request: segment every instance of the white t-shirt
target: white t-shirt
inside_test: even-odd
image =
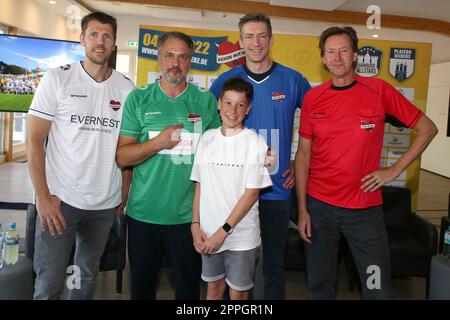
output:
[[[264,165],[267,150],[267,146],[264,139],[252,130],[246,129],[233,136],[224,136],[221,132],[221,128],[206,131],[200,139],[196,153],[190,179],[201,183],[200,204],[200,223],[201,229],[208,238],[222,226],[247,188],[261,189],[273,185],[270,176]],[[240,251],[253,249],[261,244],[259,221],[258,202],[256,202],[246,215],[235,227],[233,233],[229,235],[217,253],[226,250]]]
[[[127,78],[114,70],[108,79],[100,83],[95,80],[85,71],[80,62],[48,70],[39,85],[29,110],[29,114],[52,121],[46,152],[46,177],[50,193],[57,196],[63,201],[79,209],[94,210],[113,208],[121,202],[121,173],[115,162],[115,156],[123,108],[127,96],[134,87],[133,83]]]

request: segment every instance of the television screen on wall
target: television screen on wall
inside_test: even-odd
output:
[[[32,100],[35,91],[47,69],[57,67],[74,62],[84,60],[85,56],[85,51],[79,42],[57,40],[0,34],[0,111],[27,112]]]

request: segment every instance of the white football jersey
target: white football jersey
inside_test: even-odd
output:
[[[108,209],[117,206],[121,201],[121,175],[115,161],[115,156],[123,109],[127,95],[134,87],[133,83],[126,77],[114,70],[109,78],[102,82],[97,82],[86,72],[80,62],[47,70],[37,89],[28,113],[52,122],[46,152],[46,176],[50,193],[57,196],[63,201],[79,209],[94,210]]]

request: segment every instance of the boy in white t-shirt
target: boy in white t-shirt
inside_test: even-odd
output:
[[[232,300],[247,299],[249,290],[253,287],[256,251],[261,242],[259,222],[258,203],[259,190],[272,185],[270,176],[264,164],[268,148],[263,137],[244,127],[243,121],[250,110],[250,104],[253,94],[253,86],[240,78],[231,78],[224,83],[218,104],[222,121],[222,127],[206,131],[199,141],[190,180],[196,181],[196,186],[193,205],[193,217],[191,229],[195,248],[202,256],[202,279],[208,283],[207,300],[221,300],[227,283],[230,288],[229,296]]]

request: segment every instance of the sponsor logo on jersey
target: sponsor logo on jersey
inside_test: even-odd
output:
[[[199,122],[200,120],[201,122],[201,116],[199,115],[192,114],[188,114],[188,118],[187,120],[192,123],[195,124]]]
[[[402,82],[408,78],[412,76],[414,70],[415,58],[415,49],[409,48],[390,48],[390,57],[389,72],[398,82]]]
[[[121,105],[120,101],[110,100],[110,106],[114,111],[118,111],[120,109]]]
[[[369,120],[361,120],[361,123],[360,128],[368,132],[372,131],[375,127],[375,123],[373,121]]]
[[[277,92],[272,92],[272,101],[282,102],[286,97],[286,96],[283,92],[275,91]]]
[[[145,116],[152,115],[160,115],[161,113],[161,111],[156,111],[152,112],[147,112],[146,111]]]
[[[61,69],[65,71],[72,69],[70,68],[72,67],[68,64],[67,64],[63,66],[60,66],[60,70]]]
[[[72,114],[70,117],[70,122],[73,123],[83,125],[94,126],[98,126],[110,128],[119,128],[120,123],[121,122],[115,119],[99,117],[95,116],[85,115]],[[89,128],[86,129],[89,130]]]
[[[378,74],[379,70],[380,70],[382,51],[370,46],[365,46],[360,48],[358,54],[356,72],[359,75],[367,77],[372,77]]]
[[[88,96],[84,94],[71,94],[70,97],[73,98],[87,98]]]

